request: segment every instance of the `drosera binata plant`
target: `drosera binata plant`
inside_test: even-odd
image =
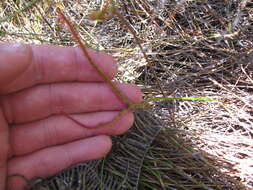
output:
[[[119,89],[109,78],[106,74],[102,72],[99,68],[94,62],[88,52],[86,46],[82,41],[78,33],[75,29],[73,25],[69,20],[63,13],[60,8],[57,8],[57,13],[58,13],[61,20],[61,21],[67,25],[71,34],[72,34],[73,38],[78,44],[83,54],[88,60],[90,64],[103,79],[108,85],[119,100],[126,105],[126,108],[124,109],[111,121],[100,124],[99,124],[91,129],[103,127],[111,124],[121,119],[123,115],[124,115],[131,110],[135,110],[135,109],[147,107],[148,105],[147,103],[137,104],[132,103]],[[62,114],[76,123],[86,128],[90,129],[91,128],[87,126],[78,121],[68,114],[62,111]],[[106,14],[105,10],[102,9],[100,13],[98,14],[99,18],[104,18],[105,13]],[[110,5],[106,4],[106,8]]]

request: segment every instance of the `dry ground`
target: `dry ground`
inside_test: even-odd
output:
[[[5,41],[16,41],[40,44],[75,45],[66,29],[59,24],[55,10],[56,6],[63,8],[66,14],[77,23],[81,36],[92,48],[111,53],[120,62],[118,80],[126,82],[133,82],[141,86],[146,97],[161,97],[161,92],[157,84],[157,80],[161,84],[163,92],[168,97],[205,97],[219,100],[214,102],[204,101],[187,101],[177,100],[154,103],[154,110],[167,125],[154,141],[145,158],[139,182],[139,189],[240,189],[253,188],[253,103],[253,2],[249,0],[134,0],[116,1],[121,13],[136,32],[149,59],[149,63],[146,62],[139,48],[132,35],[119,19],[115,18],[97,23],[87,19],[87,15],[93,10],[101,8],[103,0],[56,1],[48,0],[35,0],[31,1],[19,0],[0,1],[0,40]]]

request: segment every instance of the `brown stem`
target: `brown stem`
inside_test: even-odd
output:
[[[100,69],[94,62],[90,56],[84,44],[80,38],[80,37],[74,28],[72,24],[65,16],[59,8],[57,8],[57,11],[61,18],[67,25],[73,37],[76,41],[80,47],[85,57],[88,59],[89,63],[93,66],[96,71],[104,80],[109,86],[117,97],[124,103],[129,106],[130,105],[132,104],[130,100],[118,89],[115,85]]]
[[[131,110],[130,107],[127,108],[121,111],[118,115],[113,118],[114,119],[108,122],[100,123],[95,126],[89,126],[85,125],[79,121],[73,118],[73,117],[66,113],[62,111],[61,113],[66,117],[71,120],[78,125],[79,125],[87,129],[91,129],[90,130],[99,128],[112,125],[114,123],[118,121],[127,113]]]
[[[88,129],[91,129],[103,127],[111,124],[119,120],[128,112],[136,108],[142,107],[142,104],[133,104],[117,87],[99,68],[94,62],[90,56],[86,48],[79,35],[75,29],[72,24],[65,16],[59,8],[57,8],[57,11],[62,21],[66,23],[73,37],[76,41],[80,47],[84,55],[88,60],[88,61],[96,71],[104,80],[109,86],[114,93],[118,98],[121,101],[127,105],[127,106],[128,107],[123,110],[111,121],[100,124],[94,127],[89,127],[83,124],[72,117],[68,114],[62,111],[62,114],[66,117],[70,119],[77,124]]]

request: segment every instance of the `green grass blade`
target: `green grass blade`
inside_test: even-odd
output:
[[[169,100],[183,100],[198,101],[219,101],[216,99],[207,98],[199,97],[154,97],[156,98],[152,98],[146,101],[150,102],[154,101]]]

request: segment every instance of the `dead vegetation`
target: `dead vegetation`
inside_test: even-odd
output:
[[[82,38],[93,48],[113,54],[120,64],[118,80],[138,83],[147,97],[162,96],[156,83],[158,79],[166,96],[179,97],[204,97],[218,99],[218,102],[189,101],[181,101],[177,100],[157,103],[152,111],[157,117],[165,122],[164,127],[151,146],[145,146],[143,154],[144,162],[138,162],[142,171],[139,177],[131,178],[134,182],[131,187],[137,187],[141,189],[244,189],[253,187],[253,142],[252,138],[253,124],[253,27],[253,3],[248,0],[135,0],[116,1],[121,13],[136,33],[141,41],[150,63],[146,62],[138,45],[135,41],[133,36],[123,24],[116,18],[100,22],[91,21],[86,17],[90,12],[101,8],[104,2],[103,0],[66,1],[38,0],[30,1],[12,0],[0,2],[0,37],[2,41],[18,41],[41,44],[74,45],[70,34],[57,21],[56,7],[64,8],[65,12],[77,25]],[[106,174],[108,181],[111,175],[117,175],[128,181],[126,175],[112,171],[111,165],[96,165],[98,171],[97,178],[101,178],[101,173]],[[117,189],[130,188],[122,183]]]

